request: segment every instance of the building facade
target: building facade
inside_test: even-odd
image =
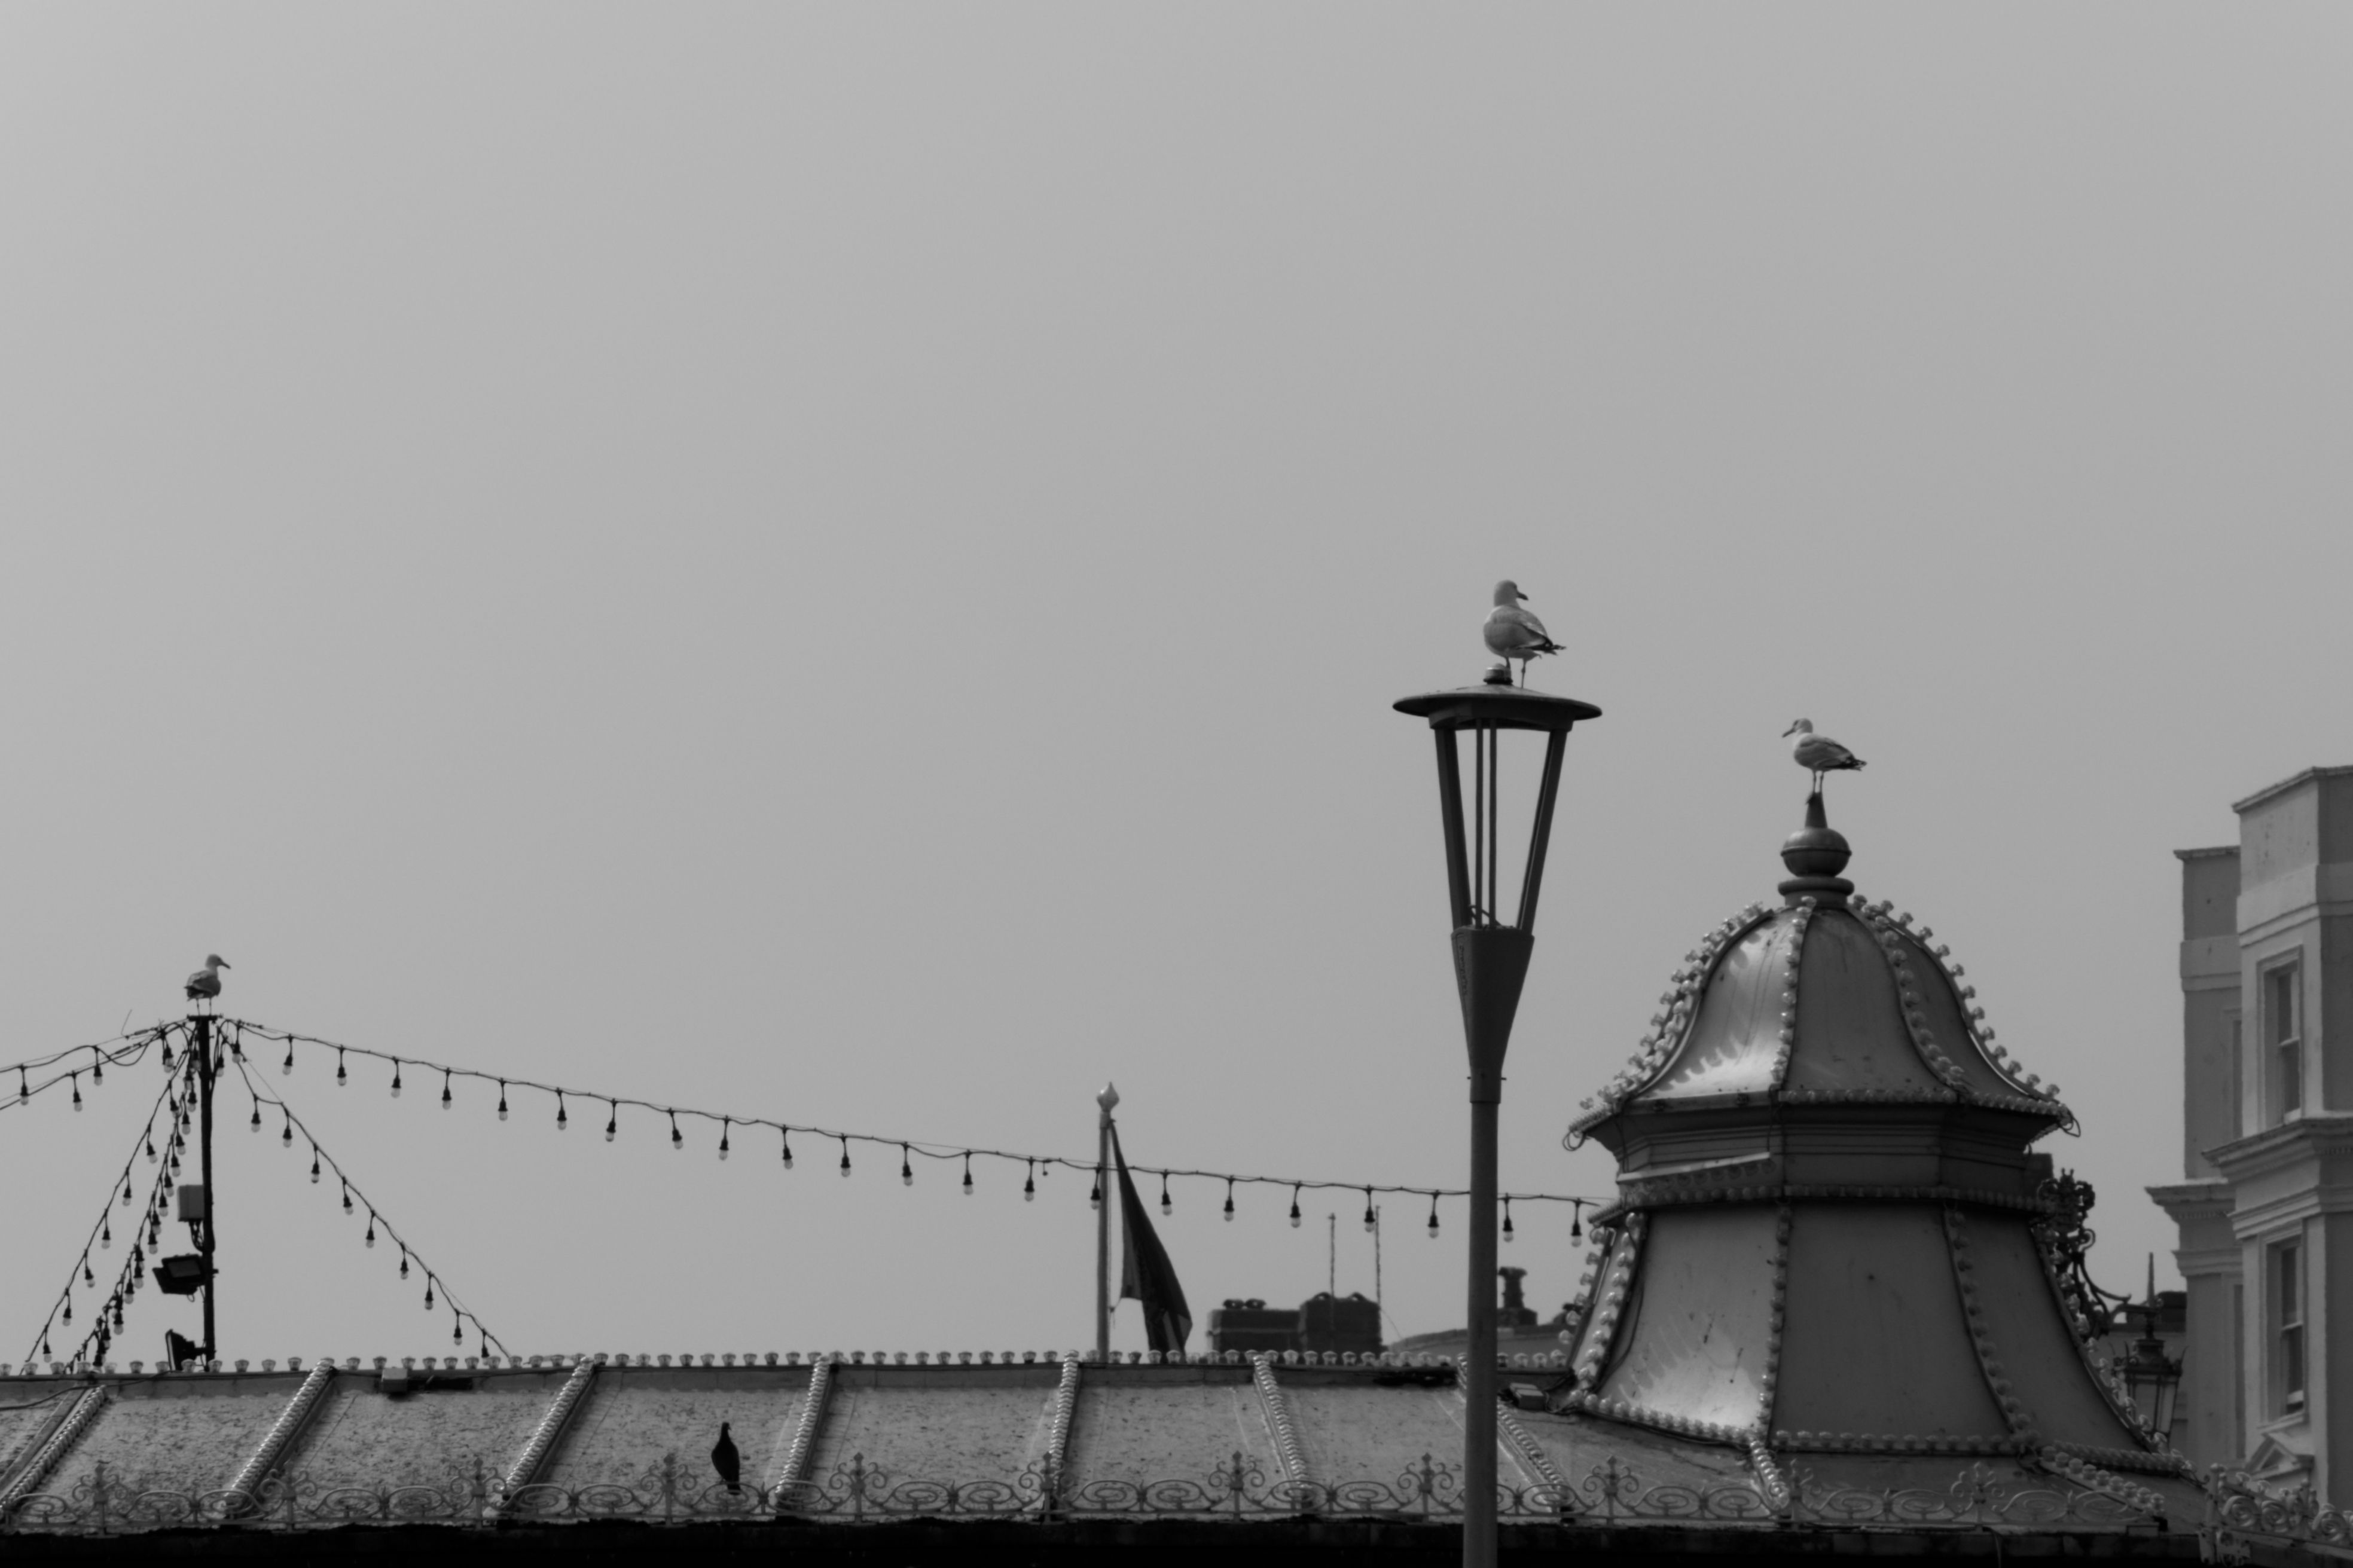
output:
[[[2272,1485],[2307,1486],[2325,1502],[2353,1499],[2353,767],[2310,769],[2236,803],[2238,845],[2178,852],[2182,869],[2184,1100],[2183,1182],[2149,1190],[2179,1227],[2179,1264],[2187,1282],[2183,1450],[2196,1464],[2242,1467]]]

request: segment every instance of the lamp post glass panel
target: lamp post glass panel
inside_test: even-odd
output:
[[[1594,705],[1511,686],[1508,667],[1497,667],[1481,686],[1410,697],[1394,704],[1398,711],[1428,720],[1436,743],[1453,957],[1469,1059],[1472,1149],[1467,1320],[1463,1562],[1480,1568],[1495,1563],[1495,1419],[1497,1122],[1504,1058],[1528,963],[1567,731],[1579,721],[1600,716]],[[1500,854],[1505,731],[1529,731],[1546,738],[1532,821],[1521,865],[1507,866]],[[1466,812],[1461,739],[1471,739],[1470,802]],[[1504,921],[1506,878],[1519,883],[1511,921]],[[1508,750],[1522,766],[1525,749],[1516,742]]]

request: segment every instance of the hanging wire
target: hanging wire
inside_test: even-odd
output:
[[[974,1145],[936,1143],[894,1136],[786,1122],[774,1118],[673,1105],[542,1081],[503,1076],[456,1064],[407,1058],[235,1019],[224,1019],[224,1026],[253,1032],[259,1037],[336,1051],[340,1067],[347,1053],[391,1063],[396,1080],[404,1064],[509,1089],[532,1089],[557,1097],[561,1126],[565,1096],[608,1100],[607,1141],[617,1136],[617,1106],[625,1103],[673,1119],[696,1118],[715,1125],[738,1123],[776,1128],[787,1141],[792,1131],[841,1142],[846,1164],[849,1143],[861,1142],[882,1148],[897,1146],[902,1150],[902,1168],[911,1169],[913,1152],[933,1160],[995,1159],[1023,1163],[1028,1171],[1040,1176],[1054,1167],[1093,1171],[1096,1161]],[[1466,1196],[1468,1190],[1415,1184],[1303,1178],[1177,1167],[1132,1166],[1133,1172],[1162,1178],[1194,1178],[1305,1191],[1350,1190],[1375,1194],[1409,1194],[1447,1199]],[[1604,1199],[1540,1191],[1506,1194],[1521,1202],[1603,1205]]]
[[[89,1252],[93,1240],[105,1248],[111,1231],[109,1221],[115,1188],[111,1179],[100,1205],[100,1212],[80,1250],[79,1259],[50,1313],[32,1340],[38,1349],[27,1352],[26,1361],[36,1354],[49,1356],[49,1331],[59,1320],[70,1323],[71,1298],[77,1272],[92,1287],[96,1281],[89,1268]],[[153,1129],[157,1116],[177,1109],[173,1097],[180,1086],[177,1075],[168,1077],[125,1161],[121,1179],[128,1192],[131,1173],[142,1147],[152,1148]],[[135,1284],[146,1256],[135,1240],[127,1254],[113,1293],[119,1298],[129,1289],[121,1281],[126,1279]],[[158,1195],[169,1177],[168,1169],[159,1166],[156,1183]],[[152,1217],[160,1204],[160,1195],[151,1196],[147,1213]],[[163,1037],[159,1030],[148,1043]],[[76,1361],[82,1359],[82,1352],[77,1351]]]
[[[136,1065],[152,1047],[163,1046],[166,1068],[174,1065],[167,1037],[176,1025],[159,1024],[124,1034],[101,1043],[74,1046],[0,1068],[0,1073],[14,1069],[19,1076],[18,1092],[13,1099],[0,1099],[0,1111],[24,1105],[51,1088],[64,1083],[79,1097],[78,1075],[84,1070],[91,1075],[93,1088],[102,1086],[105,1067]],[[29,1076],[86,1053],[92,1058],[86,1065],[59,1070],[36,1081]]]
[[[407,1278],[409,1258],[415,1255],[414,1249],[365,1194],[364,1190],[322,1144],[281,1097],[269,1094],[259,1085],[240,1059],[237,1068],[248,1091],[259,1102],[266,1100],[280,1110],[314,1147],[313,1181],[318,1180],[321,1163],[334,1172],[343,1186],[367,1206],[370,1215],[367,1245],[373,1247],[375,1226],[381,1222],[387,1235],[401,1247],[400,1278]],[[448,1288],[446,1281],[427,1267],[427,1307],[437,1286],[453,1310],[480,1331],[488,1343],[497,1346],[501,1354],[510,1353],[499,1337],[489,1333],[478,1314],[462,1303]]]

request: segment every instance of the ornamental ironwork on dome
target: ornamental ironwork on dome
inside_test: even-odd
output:
[[[1780,900],[1739,910],[1684,955],[1633,1058],[1570,1126],[1568,1146],[1597,1138],[1619,1158],[1619,1200],[1596,1224],[1582,1301],[1565,1333],[1572,1373],[1547,1402],[1565,1414],[1675,1434],[1738,1449],[1768,1491],[1799,1473],[1873,1486],[1910,1484],[1886,1467],[1903,1458],[1950,1469],[1956,1458],[2055,1476],[2169,1512],[2200,1496],[2101,1360],[2053,1249],[2047,1162],[2029,1145],[2074,1119],[2057,1093],[1999,1047],[1962,967],[1929,929],[1842,879],[1850,847],[1823,819],[1819,794],[1785,848]]]

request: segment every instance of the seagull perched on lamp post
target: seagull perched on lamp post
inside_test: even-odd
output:
[[[185,984],[185,997],[192,1002],[201,1002],[217,998],[222,988],[218,971],[230,966],[216,953],[206,957],[205,966],[188,976]]]
[[[1794,761],[1811,773],[1813,791],[1820,793],[1823,774],[1831,771],[1861,770],[1866,763],[1843,745],[1828,737],[1815,733],[1810,721],[1800,717],[1784,733],[1784,737],[1796,736],[1792,750]]]
[[[1494,607],[1483,625],[1483,637],[1487,648],[1508,663],[1515,658],[1521,661],[1523,686],[1525,680],[1527,666],[1532,658],[1564,651],[1551,639],[1540,618],[1518,606],[1527,597],[1511,579],[1497,583],[1493,595]]]

